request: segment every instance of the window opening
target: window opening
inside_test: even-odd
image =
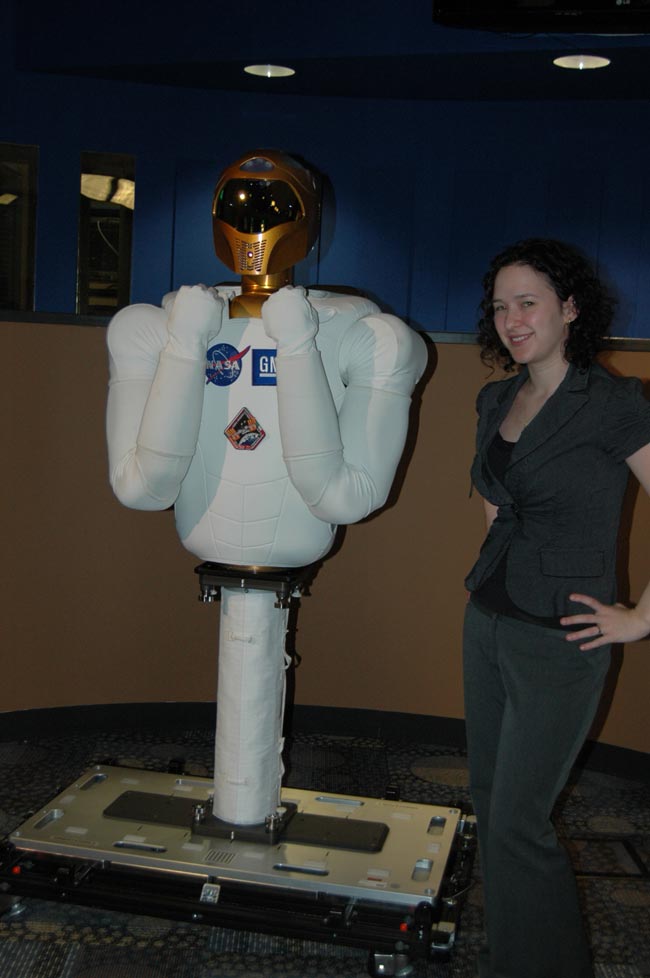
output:
[[[135,200],[135,159],[130,155],[84,152],[81,158],[81,170],[76,311],[81,314],[110,315],[130,302],[133,215]]]
[[[38,151],[37,147],[6,143],[0,143],[0,308],[11,310],[32,310],[34,305],[34,270]]]

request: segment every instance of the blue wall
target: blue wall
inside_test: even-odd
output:
[[[232,280],[233,275],[213,258],[210,222],[211,192],[222,167],[252,147],[276,146],[301,155],[323,173],[331,183],[320,248],[297,271],[297,281],[349,285],[365,290],[420,330],[471,331],[474,327],[482,273],[491,255],[516,237],[552,234],[574,242],[593,255],[622,298],[616,334],[631,337],[650,336],[650,204],[647,175],[650,170],[650,102],[491,103],[351,100],[209,92],[8,71],[4,74],[1,140],[40,146],[36,289],[36,309],[68,313],[74,311],[79,164],[82,151],[125,152],[137,157],[132,301],[158,302],[163,293],[185,282]]]

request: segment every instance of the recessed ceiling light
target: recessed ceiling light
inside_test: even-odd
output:
[[[606,67],[610,64],[609,58],[585,54],[578,54],[576,55],[565,56],[554,59],[553,64],[559,67],[570,69],[579,70],[594,69]]]
[[[263,65],[249,65],[244,68],[245,72],[253,75],[271,78],[274,77],[287,77],[295,74],[295,70],[289,67],[269,64]]]

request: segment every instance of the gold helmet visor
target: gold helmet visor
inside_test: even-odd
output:
[[[231,179],[221,189],[217,197],[215,208],[215,216],[237,231],[244,234],[257,234],[264,233],[279,225],[300,220],[303,216],[301,204],[291,187],[283,181],[273,180]]]
[[[317,236],[319,212],[319,188],[317,178],[296,160],[278,151],[256,151],[226,169],[217,185],[213,202],[213,228],[215,248],[218,257],[235,272],[247,276],[274,275],[292,267],[306,256]]]

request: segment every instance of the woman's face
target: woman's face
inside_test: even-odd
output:
[[[568,332],[568,324],[577,316],[573,296],[563,302],[559,298],[547,277],[528,265],[510,265],[502,268],[496,275],[493,293],[494,324],[499,338],[516,363],[544,365],[564,360],[564,350]]]

